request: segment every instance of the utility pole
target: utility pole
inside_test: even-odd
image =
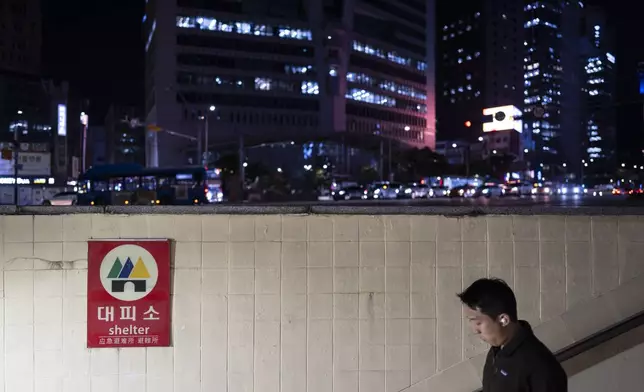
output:
[[[383,181],[384,181],[384,144],[381,136],[380,141],[380,163],[379,167],[380,175],[380,180]]]

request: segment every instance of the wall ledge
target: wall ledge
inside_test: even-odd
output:
[[[582,216],[619,216],[626,215],[637,216],[644,215],[644,206],[605,207],[597,206],[586,206],[572,207],[540,205],[530,206],[489,207],[481,206],[425,206],[380,204],[362,205],[335,205],[331,203],[304,203],[300,202],[287,204],[225,204],[201,206],[107,206],[103,207],[77,206],[0,206],[0,215],[55,215],[78,214],[110,214],[129,215],[133,214],[208,215],[215,214],[238,215],[275,215],[288,214],[351,215],[433,215],[458,217],[467,216],[508,215],[521,215],[526,216],[537,215]]]

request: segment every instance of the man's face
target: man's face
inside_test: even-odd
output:
[[[475,309],[465,306],[466,317],[474,333],[485,342],[493,346],[499,347],[503,341],[503,328],[499,322]]]

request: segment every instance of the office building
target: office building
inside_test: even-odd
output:
[[[284,0],[277,2],[250,0],[235,2],[209,2],[194,0],[149,0],[143,22],[146,56],[146,122],[190,137],[177,137],[162,131],[149,131],[146,137],[146,163],[151,166],[185,164],[201,141],[208,139],[209,148],[241,139],[270,141],[307,140],[343,132],[384,136],[414,147],[434,147],[435,134],[434,93],[434,1],[414,0],[385,2],[378,0]]]
[[[537,179],[551,179],[577,173],[581,166],[583,137],[582,118],[584,103],[581,92],[582,83],[585,79],[582,66],[580,46],[582,36],[580,25],[584,3],[576,1],[545,0],[536,2],[530,2],[526,6],[524,69],[524,108],[523,112],[524,124],[524,146],[529,152],[529,160],[533,165]]]
[[[477,141],[482,134],[484,118],[482,111],[486,108],[510,105],[522,107],[523,97],[522,93],[523,77],[522,67],[523,37],[523,2],[518,0],[478,0],[459,3],[456,8],[452,2],[442,1],[438,4],[437,61],[437,127],[439,140],[463,140],[471,143]]]
[[[41,4],[39,0],[0,0],[0,70],[16,71],[21,73],[38,74],[41,66],[42,23]]]
[[[103,130],[104,134],[95,138],[93,145],[104,143],[104,160],[109,164],[129,163],[145,165],[145,128],[141,122],[140,109],[128,106],[112,105],[109,108],[105,118]]]
[[[616,125],[617,117],[616,94],[616,60],[614,48],[614,36],[607,26],[604,15],[599,8],[588,8],[584,11],[583,28],[585,38],[583,47],[584,73],[585,77],[583,91],[586,100],[583,115],[584,136],[583,145],[583,158],[589,165],[584,167],[586,172],[598,174],[610,172],[616,167]]]

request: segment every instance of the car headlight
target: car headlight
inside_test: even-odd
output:
[[[346,191],[342,190],[338,192],[339,195],[343,195],[346,193],[344,192]]]
[[[531,191],[532,194],[537,194],[538,190],[537,188],[533,188]]]
[[[488,194],[489,193],[489,189],[483,189],[482,192],[484,194]]]
[[[551,192],[550,188],[546,187],[545,189],[544,187],[544,192],[549,194]]]
[[[412,189],[408,188],[406,190],[405,188],[405,193],[408,194],[412,193]]]

